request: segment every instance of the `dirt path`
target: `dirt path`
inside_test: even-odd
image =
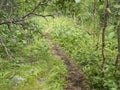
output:
[[[80,70],[73,62],[65,53],[61,51],[60,47],[56,44],[50,39],[50,32],[49,34],[48,30],[46,30],[45,35],[46,38],[51,47],[52,50],[54,54],[60,57],[66,65],[67,66],[68,76],[66,78],[67,82],[68,80],[68,85],[63,89],[65,90],[86,90],[85,87],[85,81],[84,76]]]

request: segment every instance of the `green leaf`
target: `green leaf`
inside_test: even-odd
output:
[[[118,15],[120,15],[120,12],[118,12]]]
[[[107,8],[107,10],[110,14],[111,12],[110,8]]]
[[[112,31],[108,36],[109,39],[112,39],[115,35],[114,31],[113,33]]]
[[[75,0],[76,3],[80,3],[81,0]]]
[[[21,2],[25,2],[27,0],[20,0]]]
[[[114,5],[114,7],[118,9],[119,7],[120,9],[120,5]]]

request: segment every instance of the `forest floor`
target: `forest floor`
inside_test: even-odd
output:
[[[73,60],[70,59],[67,55],[68,54],[66,54],[61,50],[59,45],[54,42],[50,39],[50,34],[48,30],[45,31],[45,36],[47,41],[50,45],[52,51],[54,55],[55,55],[61,58],[61,61],[62,59],[64,63],[67,67],[67,72],[68,74],[66,78],[67,82],[67,86],[65,86],[64,90],[86,90],[86,88],[85,79],[83,74],[81,70],[80,72],[80,70],[77,66],[73,61]]]

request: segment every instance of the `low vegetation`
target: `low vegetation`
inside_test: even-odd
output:
[[[85,76],[85,80],[87,89],[85,90],[120,90],[120,0],[1,0],[0,5],[0,90],[63,90],[70,85],[68,83],[69,81],[68,76],[72,75],[76,75],[71,73],[74,73],[67,69],[73,65],[76,68],[72,70],[74,71],[77,67],[77,71],[79,72],[78,77],[80,77],[79,75]],[[46,39],[45,33],[49,33],[49,39],[57,45],[58,45],[61,52],[67,56],[68,60],[61,60],[62,58],[58,55],[54,53],[51,45],[50,44],[49,40]],[[71,62],[71,66],[68,63],[66,66],[64,61],[68,61],[70,60],[74,60],[69,62]],[[74,88],[72,84],[70,88]],[[70,79],[74,81],[76,79]],[[80,74],[83,73],[84,75]]]
[[[56,87],[58,90],[62,90],[64,85],[65,85],[66,81],[65,82],[66,72],[66,67],[62,61],[61,61],[59,57],[57,57],[51,53],[51,51],[50,47],[43,36],[42,36],[36,35],[38,36],[34,36],[35,41],[32,43],[26,45],[19,50],[19,54],[16,54],[15,62],[8,59],[5,59],[1,58],[0,61],[0,90],[56,90]]]
[[[119,78],[120,73],[118,72],[115,73],[115,68],[113,59],[114,60],[115,60],[117,52],[116,45],[115,33],[114,32],[112,26],[108,27],[107,30],[110,31],[106,33],[108,34],[107,37],[106,52],[107,60],[106,64],[107,64],[104,70],[104,72],[101,65],[102,63],[101,46],[101,42],[100,38],[101,37],[97,38],[99,44],[97,47],[94,41],[93,35],[88,34],[93,32],[90,32],[88,33],[85,28],[80,27],[78,24],[74,23],[74,20],[71,19],[66,17],[59,17],[54,19],[49,19],[47,20],[45,25],[46,29],[44,30],[48,29],[51,34],[51,39],[60,45],[65,52],[74,60],[76,60],[76,64],[77,63],[79,68],[82,69],[82,70],[86,76],[87,82],[89,86],[88,85],[88,90],[94,89],[101,90],[101,89],[106,90],[118,90]],[[90,28],[89,28],[86,26],[87,29],[92,29]],[[99,37],[101,34],[100,32],[100,34]]]

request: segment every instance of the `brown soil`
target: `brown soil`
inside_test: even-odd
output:
[[[64,90],[86,90],[85,79],[83,74],[77,66],[73,61],[74,60],[72,60],[60,49],[59,45],[54,43],[50,38],[49,35],[50,35],[48,31],[46,31],[45,34],[45,36],[48,42],[49,43],[54,54],[60,57],[66,65],[67,66],[68,76],[66,77],[67,83],[68,81],[67,86],[65,86]]]

